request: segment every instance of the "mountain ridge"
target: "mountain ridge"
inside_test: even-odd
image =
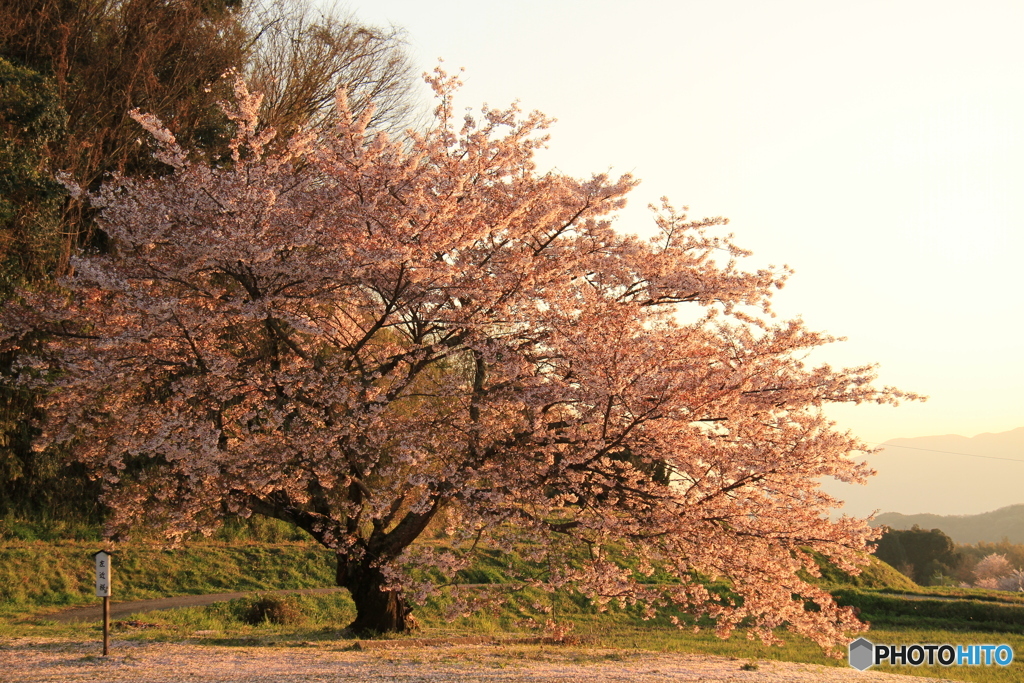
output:
[[[953,434],[892,439],[881,444],[878,451],[863,458],[878,473],[864,486],[852,485],[830,480],[821,481],[823,490],[846,503],[838,512],[860,517],[883,511],[907,515],[932,514],[941,516],[982,514],[1024,502],[1024,426],[1003,432],[988,432],[969,437]]]
[[[926,513],[913,515],[907,515],[899,513],[882,513],[869,523],[873,526],[888,526],[894,529],[909,529],[915,524],[924,529],[939,529],[957,543],[974,544],[981,542],[995,543],[1004,540],[1014,543],[1024,543],[1024,504],[1017,504],[974,515],[939,515]]]

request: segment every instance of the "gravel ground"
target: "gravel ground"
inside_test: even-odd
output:
[[[338,644],[310,644],[299,647],[231,647],[202,645],[186,642],[172,643],[111,641],[110,656],[103,658],[99,643],[18,638],[0,640],[0,680],[4,683],[75,683],[81,681],[168,683],[327,683],[357,681],[369,683],[439,683],[443,681],[494,683],[539,683],[699,681],[705,683],[724,681],[801,681],[821,683],[851,683],[866,681],[897,683],[922,683],[939,679],[903,676],[876,671],[860,672],[847,667],[824,667],[815,665],[765,661],[757,662],[757,670],[743,670],[746,661],[722,657],[592,649],[558,646],[502,646],[486,645],[377,649],[357,651],[341,649]]]

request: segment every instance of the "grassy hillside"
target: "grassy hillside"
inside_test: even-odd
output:
[[[987,591],[988,595],[970,597],[965,599],[954,599],[950,596],[930,593],[915,594],[912,599],[882,592],[845,588],[831,591],[838,604],[857,608],[859,617],[874,626],[942,629],[954,631],[974,631],[1024,634],[1024,602],[1013,593],[1006,594],[1008,599],[1001,600],[995,591]]]
[[[175,595],[320,587],[334,585],[334,564],[329,552],[311,543],[292,542],[260,545],[225,543],[196,544],[180,550],[166,550],[157,545],[141,544],[125,545],[115,551],[113,561],[114,601],[128,601]],[[10,542],[0,547],[0,609],[10,612],[33,607],[68,606],[94,603],[95,568],[92,554],[101,548],[94,542],[70,542],[51,544],[38,542]]]
[[[178,595],[325,587],[334,585],[334,561],[329,551],[310,541],[262,543],[242,539],[230,541],[207,541],[194,543],[178,550],[168,550],[157,544],[139,542],[124,544],[114,551],[114,600],[120,602]],[[94,565],[92,556],[102,545],[91,541],[48,543],[40,541],[10,541],[0,545],[0,608],[9,613],[41,608],[52,608],[94,603]],[[822,576],[814,581],[826,586],[868,589],[913,590],[919,588],[901,574],[874,558],[860,575],[851,577],[818,558]],[[523,568],[523,559],[494,551],[481,551],[475,564],[455,577],[458,583],[502,584],[509,581],[509,566]]]
[[[874,556],[870,556],[870,563],[863,568],[860,574],[853,576],[842,571],[826,561],[823,557],[816,555],[815,558],[822,576],[812,581],[830,587],[848,587],[864,589],[904,591],[911,591],[921,589],[918,585],[894,568]]]
[[[750,662],[771,659],[845,666],[844,660],[829,659],[809,640],[780,631],[785,647],[768,647],[739,635],[725,642],[706,629],[698,633],[674,628],[665,614],[646,621],[638,608],[614,606],[602,614],[580,595],[523,589],[468,616],[450,616],[446,608],[454,600],[447,590],[428,600],[414,612],[422,628],[414,635],[427,638],[475,637],[510,638],[557,633],[562,626],[571,626],[570,641],[629,654],[647,650],[725,655]],[[1018,653],[1024,650],[1024,596],[990,591],[920,588],[875,558],[860,576],[850,577],[825,564],[821,579],[841,604],[853,606],[872,627],[869,637],[875,642],[1010,643]],[[256,543],[239,540],[198,543],[170,552],[153,543],[122,544],[115,556],[115,602],[182,594],[287,589],[328,586],[333,584],[333,565],[328,552],[309,542]],[[345,636],[340,629],[354,617],[354,607],[345,591],[326,595],[253,596],[206,606],[136,614],[112,625],[116,639],[173,639],[197,643],[304,647]],[[78,604],[94,604],[92,554],[100,545],[90,541],[54,543],[11,541],[0,544],[0,638],[27,636],[97,640],[100,636],[98,623],[62,624],[39,618],[39,614]],[[998,683],[1014,683],[1023,680],[1015,666],[1007,668],[886,667],[886,671]],[[504,570],[518,558],[486,554],[459,580],[483,583],[505,581]],[[927,599],[910,601],[894,593],[911,592]],[[544,627],[550,619],[555,629]]]

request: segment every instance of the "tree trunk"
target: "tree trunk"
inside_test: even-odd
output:
[[[356,619],[347,627],[357,634],[362,635],[402,632],[410,630],[412,626],[411,609],[400,590],[381,590],[386,582],[382,572],[377,568],[360,563],[353,566],[347,564],[343,558],[338,557],[337,584],[348,589],[356,607]]]

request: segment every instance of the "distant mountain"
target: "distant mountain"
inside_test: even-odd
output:
[[[981,541],[990,542],[999,542],[1005,538],[1013,543],[1024,543],[1024,504],[1004,507],[993,511],[975,515],[942,515],[928,514],[906,515],[898,513],[883,513],[872,521],[872,526],[886,525],[895,529],[908,529],[917,524],[923,529],[940,529],[957,543],[975,544]]]
[[[840,512],[863,517],[875,511],[893,511],[907,514],[926,513],[937,515],[973,515],[1016,504],[1024,504],[1024,427],[1005,432],[981,434],[971,438],[955,435],[892,439],[881,446],[884,450],[867,458],[868,464],[879,473],[865,486],[851,485],[829,480],[821,482],[825,491],[847,502]]]

